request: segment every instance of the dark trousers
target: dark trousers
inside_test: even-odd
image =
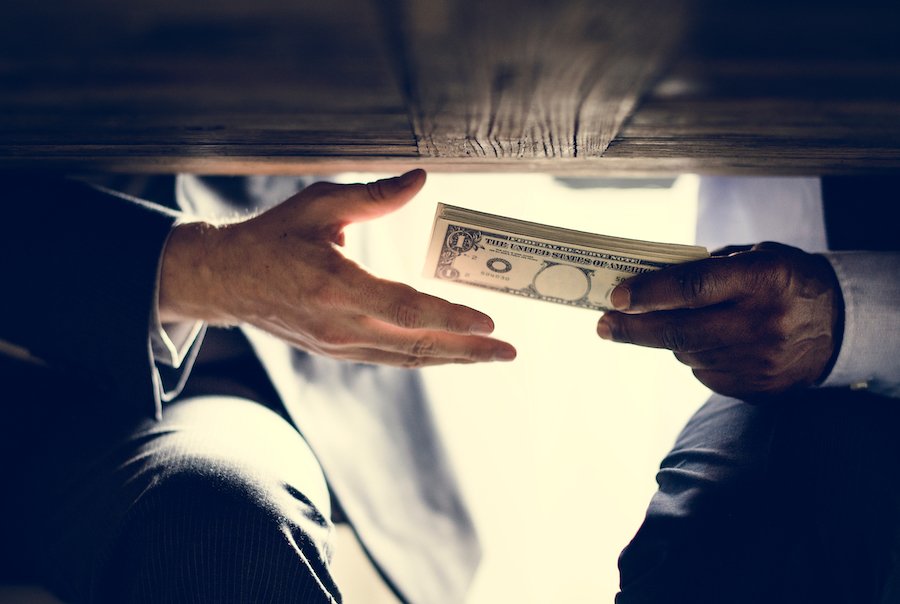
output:
[[[820,389],[755,406],[716,395],[692,417],[661,466],[658,476],[659,489],[652,500],[642,527],[620,557],[621,587],[616,604],[800,604],[884,604],[900,602],[900,401],[849,390]]]
[[[69,603],[238,603],[339,603],[340,596],[329,574],[330,507],[327,488],[314,456],[296,430],[274,411],[243,398],[214,396],[188,398],[165,408],[162,422],[132,417],[89,386],[37,367],[0,359],[0,470],[3,474],[0,518],[0,580],[41,584]]]

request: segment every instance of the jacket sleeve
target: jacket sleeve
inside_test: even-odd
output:
[[[36,175],[7,177],[0,191],[2,221],[0,241],[3,287],[0,338],[6,349],[43,362],[52,369],[71,374],[109,394],[119,404],[132,406],[138,413],[159,415],[158,377],[153,365],[149,335],[161,252],[178,213],[141,200],[71,180]]]

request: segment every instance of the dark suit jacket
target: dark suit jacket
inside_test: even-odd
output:
[[[110,191],[104,191],[73,181],[36,175],[8,177],[0,191],[3,218],[0,229],[0,254],[5,292],[0,303],[0,339],[46,362],[53,371],[66,373],[79,381],[87,382],[108,393],[110,399],[140,415],[159,415],[160,409],[151,366],[149,329],[159,258],[169,232],[178,216],[175,212],[134,199],[127,200]]]
[[[138,418],[162,414],[161,388],[151,352],[150,331],[159,262],[168,234],[180,214],[175,205],[201,216],[250,211],[281,201],[303,183],[297,179],[260,178],[180,179],[177,197],[174,176],[143,181],[165,205],[156,204],[69,180],[29,175],[8,178],[11,184],[0,189],[4,211],[0,249],[6,286],[0,314],[0,338],[6,349],[46,362],[49,372],[62,373],[103,392],[110,413]],[[390,586],[413,602],[460,602],[481,554],[474,530],[433,425],[419,374],[411,371],[340,362],[300,352],[263,333],[250,330],[246,333],[292,420],[314,450],[342,508]]]

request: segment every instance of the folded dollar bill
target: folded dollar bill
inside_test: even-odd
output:
[[[438,203],[424,271],[428,277],[487,288],[506,293],[563,304],[604,311],[611,307],[609,297],[614,287],[629,277],[675,264],[709,257],[708,251],[703,247],[645,241],[600,235],[514,219]]]

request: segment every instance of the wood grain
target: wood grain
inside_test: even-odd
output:
[[[606,152],[608,159],[676,162],[702,172],[720,171],[801,174],[880,172],[900,169],[900,3],[862,1],[851,7],[843,3],[765,2],[706,3],[700,7],[690,43],[681,57],[644,100]]]
[[[0,26],[0,160],[8,165],[63,162],[103,164],[105,160],[124,163],[141,158],[221,159],[228,164],[231,157],[380,157],[409,156],[417,154],[404,103],[385,52],[378,11],[370,3],[348,0],[291,2],[226,0],[213,3],[182,3],[163,0],[118,3],[105,0],[85,0],[77,2],[23,3],[14,8]]]
[[[900,168],[900,2],[857,0],[852,4],[804,0],[605,0],[495,0],[487,3],[464,0],[220,0],[213,4],[166,0],[46,0],[6,0],[0,26],[0,169],[116,172],[299,173],[357,170],[398,171],[415,166],[451,171],[540,171],[561,174],[653,175],[683,172],[793,174],[881,172]]]
[[[591,158],[601,156],[640,96],[671,55],[682,33],[686,4],[682,2],[648,0],[643,2],[568,0],[550,3],[537,0],[470,2],[463,0],[435,0],[424,4],[415,0],[389,1],[399,68],[404,72],[410,110],[420,154],[424,157],[446,158],[537,159]]]

